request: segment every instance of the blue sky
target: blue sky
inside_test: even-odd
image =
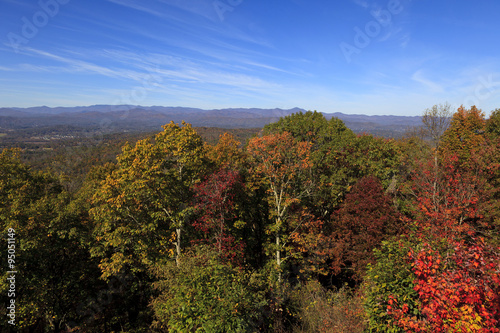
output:
[[[98,104],[120,104],[198,107],[207,109],[236,107],[279,108],[298,107],[325,112],[401,115],[419,115],[431,105],[448,102],[454,107],[474,104],[487,113],[500,106],[500,2],[493,0],[468,1],[386,0],[382,1],[352,0],[325,1],[311,0],[134,0],[0,0],[0,107],[61,106],[80,106]]]

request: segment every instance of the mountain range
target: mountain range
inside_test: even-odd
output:
[[[269,123],[276,121],[281,117],[306,110],[301,108],[283,109],[234,108],[205,110],[196,108],[180,107],[116,105],[94,105],[78,107],[49,107],[45,106],[25,108],[0,108],[0,131],[12,131],[33,128],[50,127],[59,125],[93,129],[105,128],[107,132],[162,130],[160,126],[172,121],[179,123],[183,120],[197,127],[244,128],[260,128]],[[352,130],[357,133],[365,132],[371,134],[387,137],[401,137],[408,128],[421,125],[421,118],[417,116],[399,116],[357,115],[338,113],[323,113],[327,119],[334,117],[341,119]]]

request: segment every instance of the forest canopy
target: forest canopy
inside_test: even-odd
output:
[[[15,311],[1,307],[1,331],[16,329],[21,332],[452,332],[500,332],[500,110],[494,110],[488,118],[477,107],[452,109],[447,105],[437,105],[423,112],[423,126],[398,140],[353,133],[339,118],[326,119],[320,112],[300,112],[284,117],[243,140],[228,132],[208,142],[188,123],[167,123],[158,134],[122,144],[115,158],[108,158],[113,146],[90,154],[95,158],[80,168],[39,167],[24,162],[22,149],[3,149],[0,155],[0,250],[4,263],[11,254],[10,269],[3,270],[0,286],[1,303],[15,305]]]

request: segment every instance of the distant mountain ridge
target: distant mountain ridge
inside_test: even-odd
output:
[[[234,108],[206,110],[197,108],[181,107],[114,105],[91,105],[93,106],[69,107],[49,107],[45,106],[24,108],[0,108],[0,130],[15,130],[38,127],[65,125],[87,128],[93,128],[106,127],[108,131],[161,130],[161,126],[171,121],[178,122],[185,121],[195,126],[230,128],[259,128],[280,118],[298,112],[307,112],[300,108],[284,109]],[[400,137],[408,127],[419,126],[421,122],[421,117],[393,116],[373,116],[338,113],[323,113],[327,120],[335,116],[345,122],[346,126],[358,133],[362,132],[389,137]]]

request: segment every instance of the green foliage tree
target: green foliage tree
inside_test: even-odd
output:
[[[362,288],[365,296],[365,309],[368,320],[368,330],[371,332],[405,332],[405,330],[397,325],[397,321],[388,313],[394,305],[394,298],[406,304],[407,312],[416,318],[421,318],[420,303],[418,300],[418,295],[415,289],[416,284],[411,265],[408,259],[408,254],[411,249],[415,248],[415,244],[409,239],[405,237],[397,237],[383,242],[381,248],[374,251],[376,261],[373,265],[369,263],[367,274]]]
[[[321,113],[308,111],[305,113],[301,112],[295,113],[285,117],[280,118],[277,122],[269,124],[264,127],[264,133],[269,134],[274,133],[289,132],[296,140],[310,142],[312,145],[312,150],[317,151],[322,149],[326,146],[335,145],[342,146],[344,142],[348,141],[355,137],[354,133],[349,129],[345,125],[340,119],[333,117],[328,121]]]
[[[228,263],[221,262],[218,252],[206,247],[194,247],[184,257],[179,267],[170,263],[159,264],[154,270],[159,282],[155,282],[155,287],[159,292],[159,296],[154,299],[151,304],[155,314],[154,330],[162,332],[253,332],[266,327],[267,320],[265,316],[268,306],[265,296],[265,290],[252,274],[235,268]]]
[[[315,187],[310,196],[305,202],[316,215],[322,217],[328,217],[341,200],[346,191],[347,186],[344,180],[344,175],[337,165],[333,165],[334,160],[337,155],[356,138],[355,134],[349,129],[345,125],[340,119],[333,117],[328,121],[321,113],[315,111],[313,112],[309,111],[305,113],[300,112],[281,118],[278,122],[269,124],[264,127],[264,133],[275,133],[288,132],[296,139],[303,142],[307,142],[311,144],[311,160],[313,164],[312,171],[313,178],[316,179]]]
[[[493,110],[490,116],[486,121],[486,131],[490,137],[491,139],[495,140],[500,138],[500,109],[496,108],[498,109]]]
[[[13,239],[13,266],[2,272],[2,278],[0,282],[0,298],[3,304],[15,299],[16,327],[21,330],[44,330],[59,331],[73,328],[72,322],[80,322],[83,316],[77,309],[84,300],[96,290],[94,285],[99,275],[96,262],[91,259],[88,249],[84,246],[82,240],[89,230],[71,210],[69,194],[64,191],[57,178],[47,173],[34,171],[20,161],[18,151],[5,150],[0,153],[0,230],[3,235],[0,240],[2,258],[7,258],[7,234]],[[7,271],[16,271],[14,297],[8,298],[10,285]],[[10,327],[4,319],[0,324],[3,331],[7,331]],[[2,307],[0,313],[6,318],[6,307]]]

